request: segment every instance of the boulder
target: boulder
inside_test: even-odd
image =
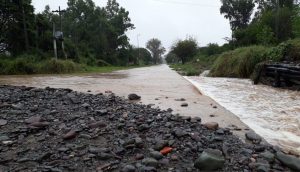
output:
[[[224,157],[223,156],[221,151],[216,149],[207,149],[203,151],[198,159],[195,161],[194,166],[198,169],[206,171],[213,170],[215,170],[222,169],[224,165],[225,161]]]

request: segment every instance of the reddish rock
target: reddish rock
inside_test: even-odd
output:
[[[88,127],[91,128],[103,128],[107,126],[106,123],[105,123],[101,121],[97,121],[99,122],[94,122],[89,124]]]
[[[203,124],[204,126],[211,130],[217,130],[219,126],[219,124],[215,122],[210,122]]]
[[[75,130],[72,130],[70,131],[63,136],[63,139],[66,140],[72,139],[76,137],[77,134]]]
[[[49,124],[48,122],[36,122],[32,123],[29,125],[30,127],[41,128],[47,127]]]
[[[163,148],[160,152],[161,154],[166,155],[171,152],[173,148],[169,147],[167,147]]]
[[[42,120],[41,116],[33,116],[25,120],[25,123],[30,124],[38,122],[41,122]]]

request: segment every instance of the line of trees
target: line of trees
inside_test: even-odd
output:
[[[204,47],[198,47],[197,41],[192,38],[176,41],[174,45],[171,48],[170,52],[166,56],[167,63],[180,63],[184,64],[193,60],[194,60],[200,56],[210,56],[241,47],[256,45],[262,45],[268,47],[277,45],[290,39],[299,38],[300,36],[300,8],[298,0],[220,0],[222,5],[219,12],[224,15],[225,18],[229,20],[232,32],[232,38],[225,38],[228,42],[221,46],[214,44],[209,44]]]
[[[145,64],[158,63],[161,55],[164,51],[160,49],[158,53],[153,53],[151,46],[147,46],[152,54],[145,48],[136,48],[130,45],[126,32],[135,28],[129,16],[129,12],[118,4],[116,0],[108,0],[107,5],[103,7],[96,6],[93,0],[68,0],[65,12],[62,16],[62,30],[64,34],[64,40],[66,55],[69,59],[79,63],[85,63],[89,65],[103,65],[107,64],[116,65]],[[31,0],[0,0],[0,53],[8,52],[13,57],[25,54],[34,54],[42,58],[54,57],[53,46],[53,23],[56,23],[56,31],[60,30],[60,19],[58,13],[53,13],[48,5],[43,12],[36,14],[35,15]],[[58,40],[58,57],[64,60],[65,56],[60,45],[62,40]]]
[[[232,38],[229,42],[236,47],[245,46],[256,44],[265,45],[274,45],[295,37],[299,36],[300,22],[300,15],[299,4],[298,0],[235,0],[237,1],[229,0],[221,0],[222,4],[220,9],[220,13],[223,14],[225,18],[229,19],[232,31]]]

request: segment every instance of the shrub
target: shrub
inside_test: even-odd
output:
[[[238,49],[221,54],[215,62],[210,73],[210,76],[219,77],[232,77],[245,78],[249,78],[253,71],[256,65],[257,64],[263,61],[267,60],[267,56],[268,48],[267,48],[263,46],[253,46],[249,47],[239,48]]]
[[[79,65],[74,63],[73,61],[69,60],[61,60],[52,59],[45,61],[40,64],[40,68],[39,73],[56,73],[54,74],[69,73],[74,72],[79,70],[80,66]]]

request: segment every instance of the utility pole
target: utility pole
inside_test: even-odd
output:
[[[53,11],[51,12],[55,12],[59,14],[60,24],[61,39],[62,44],[61,47],[62,45],[62,50],[65,57],[65,59],[67,59],[67,55],[65,51],[64,42],[63,36],[62,25],[62,13],[64,13],[67,11],[65,10],[61,10],[60,6],[59,5],[59,10]]]
[[[53,20],[53,40],[54,50],[54,54],[56,61],[57,59],[57,48],[56,41],[55,28],[55,23]]]

